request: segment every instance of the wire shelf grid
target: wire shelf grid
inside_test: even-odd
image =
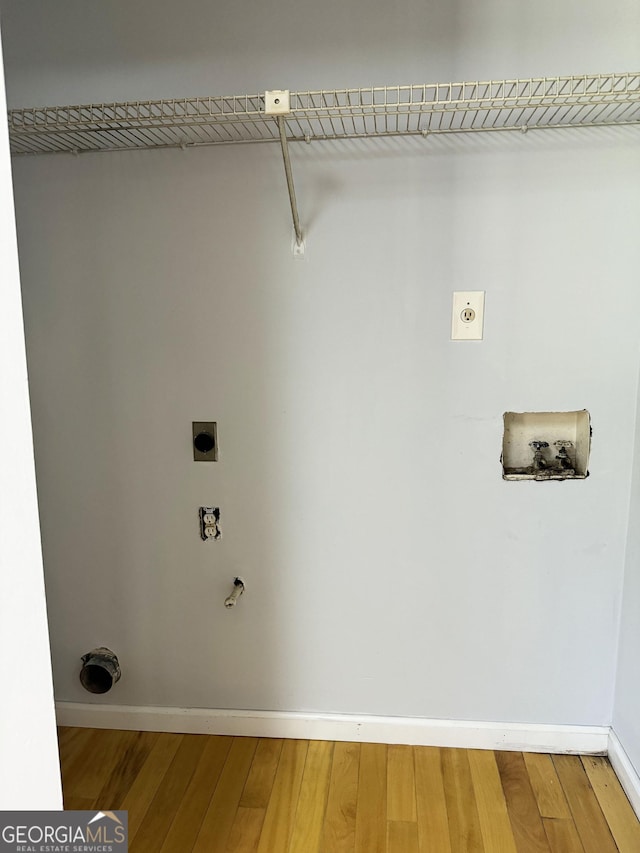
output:
[[[640,72],[578,76],[325,90],[290,93],[290,112],[283,116],[288,140],[303,141],[405,135],[517,130],[640,123]],[[125,150],[256,142],[278,142],[279,129],[276,117],[266,114],[264,94],[16,109],[8,113],[12,154],[33,154]]]

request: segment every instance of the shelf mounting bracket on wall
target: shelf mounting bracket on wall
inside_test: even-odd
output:
[[[304,244],[298,211],[290,159],[289,148],[286,133],[286,126],[284,116],[290,112],[290,90],[271,90],[265,92],[265,115],[276,116],[289,196],[295,236],[295,244],[293,248],[294,257],[304,257]]]

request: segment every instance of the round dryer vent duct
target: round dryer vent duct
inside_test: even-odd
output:
[[[80,680],[84,688],[88,691],[95,694],[102,694],[108,692],[111,688],[121,677],[121,671],[117,656],[107,648],[101,646],[82,656],[82,668],[80,674]]]

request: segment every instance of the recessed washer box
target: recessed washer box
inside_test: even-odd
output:
[[[583,479],[587,477],[591,440],[591,429],[590,416],[587,410],[558,412],[505,412],[504,417],[504,426],[502,456],[503,478],[507,480],[530,480],[543,481],[552,480]]]

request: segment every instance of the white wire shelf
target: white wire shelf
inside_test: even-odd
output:
[[[640,123],[640,72],[491,81],[291,92],[289,112],[283,116],[288,141],[305,141],[386,136],[636,124]],[[16,109],[9,112],[11,151],[15,155],[164,148],[251,142],[278,142],[279,128],[276,117],[265,114],[265,94],[248,96],[213,97]]]

